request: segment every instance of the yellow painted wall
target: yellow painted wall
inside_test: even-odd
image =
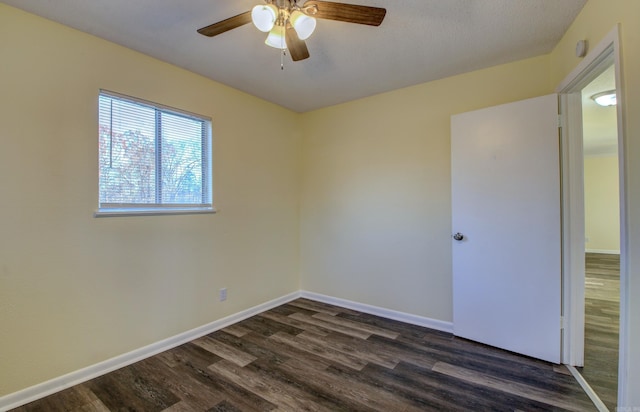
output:
[[[625,157],[621,159],[623,163],[626,192],[626,205],[628,230],[626,234],[628,241],[628,284],[626,288],[629,315],[626,320],[627,334],[620,337],[628,351],[621,353],[624,364],[621,375],[626,376],[626,384],[622,388],[624,398],[622,406],[636,407],[640,406],[640,347],[640,298],[640,252],[640,167],[640,75],[640,24],[640,2],[636,0],[589,0],[561,41],[551,54],[551,72],[554,84],[559,84],[576,66],[579,62],[574,53],[575,43],[581,39],[587,39],[592,46],[598,44],[619,22],[620,30],[624,83],[622,87],[623,101],[620,107],[624,117],[624,147]]]
[[[443,321],[452,321],[450,149],[450,117],[454,114],[550,93],[554,86],[549,80],[548,55],[402,89],[302,115],[304,131],[301,213],[301,285],[305,290]]]
[[[584,163],[585,224],[586,246],[586,251],[619,253],[620,246],[619,197],[619,177],[617,156],[608,156],[606,157],[585,157]]]
[[[0,396],[128,352],[298,290],[298,219],[300,139],[297,114],[144,55],[0,4]],[[97,205],[97,98],[100,87],[212,117],[213,121],[214,199],[218,214],[113,218],[92,218]],[[228,287],[228,301],[218,303],[218,289]]]
[[[622,106],[625,113],[626,144],[625,170],[629,232],[629,296],[640,296],[640,254],[632,252],[640,249],[640,206],[640,190],[636,180],[640,179],[640,141],[633,137],[640,134],[640,78],[634,74],[640,72],[640,3],[635,0],[590,0],[557,47],[549,55],[440,80],[316,111],[302,115],[304,132],[301,214],[300,272],[302,289],[446,321],[451,321],[451,284],[449,136],[449,121],[452,114],[550,93],[580,62],[574,52],[576,41],[586,39],[594,46],[619,22],[621,22],[625,100]],[[627,405],[640,405],[640,369],[629,366],[640,364],[640,299],[629,299],[628,337],[622,336],[629,350],[623,372],[629,376],[624,391]]]
[[[578,38],[595,44],[618,22],[622,22],[626,156],[624,160],[627,192],[630,296],[640,296],[640,245],[640,187],[640,140],[640,78],[633,73],[640,73],[640,3],[635,0],[590,0],[552,54],[407,88],[302,115],[298,115],[151,58],[0,4],[0,351],[0,396],[137,348],[301,288],[444,321],[451,321],[451,232],[449,122],[453,114],[550,93],[579,62],[573,51]],[[216,215],[97,219],[90,217],[97,204],[96,96],[100,87],[213,117],[215,201],[221,212]],[[640,299],[630,300],[627,365],[640,365]],[[640,405],[640,369],[627,369],[627,405]],[[229,287],[229,299],[224,305],[215,301],[218,288]],[[264,123],[278,125],[269,133]]]

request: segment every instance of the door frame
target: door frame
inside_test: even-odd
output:
[[[602,40],[560,84],[556,89],[560,100],[562,177],[563,277],[563,340],[562,363],[573,366],[582,366],[584,361],[584,258],[585,236],[583,158],[582,135],[582,115],[580,91],[607,67],[614,63],[617,100],[617,117],[620,207],[620,306],[618,404],[625,404],[628,369],[627,326],[629,309],[628,288],[628,232],[626,176],[624,87],[621,59],[619,25],[616,25]]]

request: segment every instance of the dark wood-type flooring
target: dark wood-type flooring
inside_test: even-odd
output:
[[[596,409],[566,368],[457,338],[449,334],[304,299],[299,299],[173,349],[16,409],[20,411],[273,411],[541,411],[591,411]]]
[[[619,312],[620,282],[619,255],[587,253],[586,257],[585,286],[585,367],[578,369],[585,379],[611,411],[616,411],[617,397],[619,326]]]

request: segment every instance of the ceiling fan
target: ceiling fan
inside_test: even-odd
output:
[[[293,61],[304,60],[310,56],[305,41],[314,31],[316,24],[316,18],[376,26],[381,24],[386,14],[386,9],[381,8],[319,0],[307,0],[302,5],[298,5],[298,0],[265,0],[265,4],[255,6],[251,10],[210,25],[197,30],[202,35],[212,37],[252,22],[259,30],[269,33],[265,43],[270,46],[283,50],[288,49]]]

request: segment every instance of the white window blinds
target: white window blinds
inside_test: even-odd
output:
[[[211,124],[209,119],[189,113],[109,92],[101,91],[99,98],[99,213],[141,213],[192,211],[212,211],[211,166]]]

